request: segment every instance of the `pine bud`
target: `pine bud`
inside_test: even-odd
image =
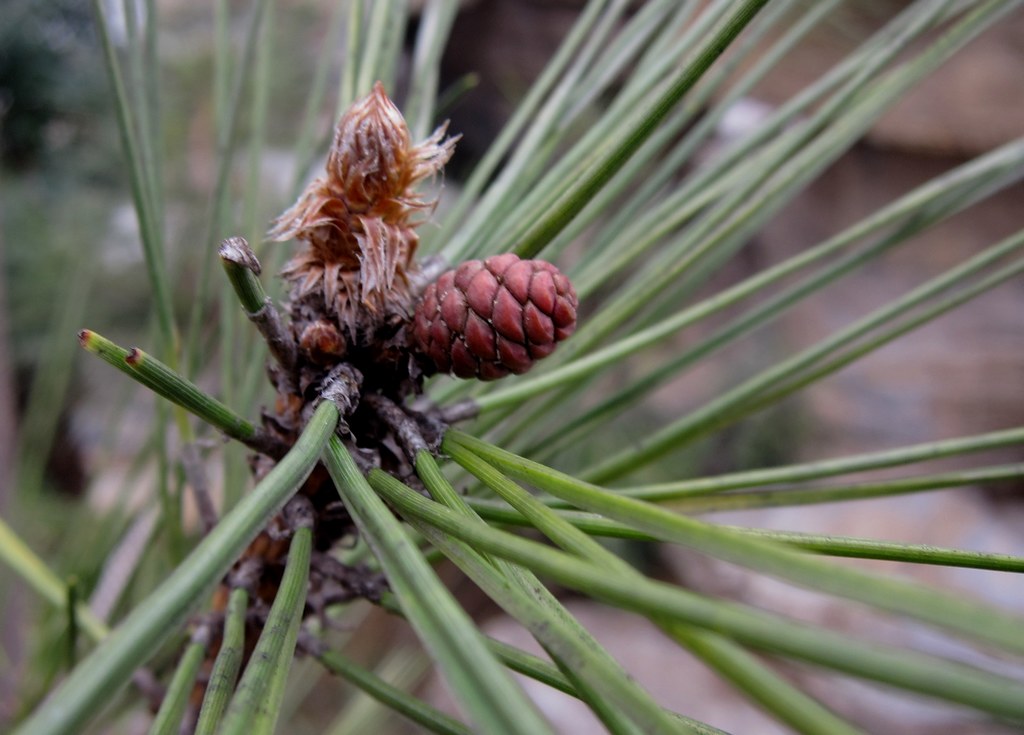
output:
[[[336,365],[345,355],[347,348],[344,338],[337,328],[330,322],[324,319],[320,319],[307,325],[303,330],[299,339],[299,346],[305,356],[315,363],[321,365]]]
[[[572,334],[576,325],[577,296],[568,278],[553,265],[542,260],[522,260],[514,254],[503,254],[486,259],[468,261],[445,273],[427,288],[415,311],[412,333],[415,344],[440,372],[450,372],[459,377],[491,380],[528,371],[535,361],[549,355],[560,341]]]
[[[324,176],[313,181],[293,206],[276,219],[268,237],[276,241],[295,239],[306,244],[286,265],[282,275],[292,283],[292,301],[311,301],[311,308],[336,322],[345,338],[356,343],[373,340],[376,330],[393,318],[407,319],[411,300],[409,276],[415,269],[414,255],[419,241],[415,229],[434,205],[417,191],[418,183],[439,173],[453,151],[456,138],[445,138],[446,123],[415,146],[401,114],[378,82],[369,96],[357,101],[338,121]]]

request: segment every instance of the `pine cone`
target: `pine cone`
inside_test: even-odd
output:
[[[577,296],[568,278],[553,265],[542,260],[522,260],[514,254],[503,254],[486,259],[468,261],[445,273],[427,288],[415,312],[412,333],[416,345],[440,372],[450,372],[459,377],[491,380],[528,371],[535,361],[550,354],[559,342],[572,334],[576,325]]]

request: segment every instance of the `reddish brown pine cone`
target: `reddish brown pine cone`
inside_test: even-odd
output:
[[[427,288],[416,309],[412,330],[413,338],[419,350],[433,362],[438,371],[452,373],[458,377],[491,380],[528,371],[535,361],[550,354],[559,342],[573,333],[576,325],[577,296],[568,278],[553,265],[542,260],[524,260],[510,253],[479,260],[468,261],[445,273]]]

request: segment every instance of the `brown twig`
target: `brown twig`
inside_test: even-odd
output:
[[[437,416],[448,425],[468,420],[476,417],[479,413],[479,407],[477,403],[471,399],[465,399],[448,406],[437,408]]]
[[[327,649],[326,645],[320,638],[306,630],[300,630],[297,639],[297,649],[315,658],[319,658]]]
[[[416,455],[421,451],[430,449],[428,443],[424,437],[419,425],[415,418],[406,413],[400,406],[385,396],[378,394],[364,396],[364,402],[373,409],[376,413],[392,431],[405,453],[410,463],[414,466]]]
[[[295,495],[286,505],[283,511],[283,516],[286,527],[293,533],[303,528],[307,528],[312,529],[315,524],[315,511],[312,502],[306,497],[302,495]]]
[[[166,693],[166,689],[159,681],[153,672],[147,668],[140,668],[135,671],[132,676],[132,681],[135,686],[146,699],[152,711],[156,712],[163,700]]]
[[[291,446],[279,438],[275,436],[263,428],[257,426],[255,434],[251,437],[241,440],[245,445],[257,453],[270,457],[275,460],[280,460],[287,454]]]
[[[446,406],[438,406],[434,404],[427,397],[421,397],[412,404],[412,409],[418,414],[443,423],[445,426],[475,418],[479,413],[479,406],[473,399],[467,398]]]
[[[218,521],[217,512],[209,492],[209,485],[202,459],[194,442],[188,442],[182,447],[181,460],[187,483],[192,488],[200,520],[204,534],[209,533],[216,525]]]

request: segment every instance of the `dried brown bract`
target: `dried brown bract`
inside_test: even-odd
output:
[[[414,145],[404,119],[379,82],[370,95],[354,104],[338,122],[326,166],[326,177],[314,180],[294,205],[276,220],[268,236],[277,241],[297,239],[306,245],[286,266],[283,275],[293,284],[292,301],[311,301],[310,311],[321,305],[336,318],[347,338],[361,343],[373,338],[378,328],[396,317],[407,318],[411,310],[410,274],[415,267],[413,258],[419,241],[414,228],[422,221],[418,214],[433,207],[416,192],[416,185],[439,172],[451,156],[456,138],[445,138],[446,125],[442,125],[428,139]]]

